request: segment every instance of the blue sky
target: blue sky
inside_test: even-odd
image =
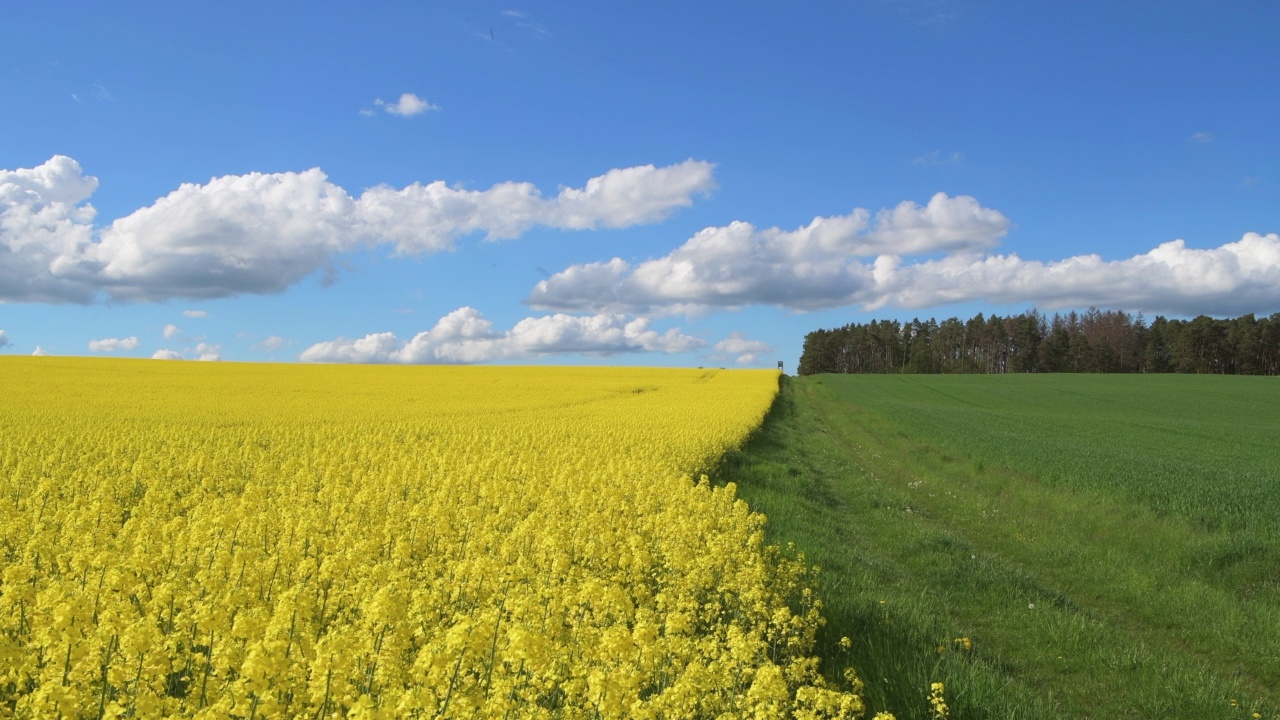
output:
[[[796,365],[805,332],[855,321],[1100,307],[1176,317],[1280,312],[1280,6],[1267,2],[1054,3],[870,0],[839,3],[305,3],[26,3],[6,10],[0,41],[0,352],[260,361],[449,362],[747,366]]]

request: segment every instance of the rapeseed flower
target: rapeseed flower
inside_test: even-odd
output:
[[[765,544],[762,516],[700,474],[760,424],[778,387],[776,372],[566,368],[410,368],[170,365],[142,361],[0,358],[7,402],[0,409],[0,548],[0,666],[0,706],[15,717],[135,716],[562,717],[852,717],[863,712],[856,675],[838,690],[821,677],[812,649],[822,618],[811,569],[799,553]]]

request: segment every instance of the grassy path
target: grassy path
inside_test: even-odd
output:
[[[740,495],[768,517],[774,540],[795,543],[822,571],[829,624],[820,641],[833,674],[846,662],[858,668],[873,706],[907,718],[929,718],[929,683],[944,682],[952,718],[1223,718],[1280,717],[1280,551],[1274,530],[1280,518],[1267,517],[1271,445],[1261,440],[1272,429],[1270,387],[1182,385],[1206,409],[1197,420],[1175,420],[1161,404],[1172,387],[1095,385],[1088,376],[1066,376],[1038,385],[993,379],[815,377],[786,380],[769,419],[747,447],[724,460],[717,477],[738,482]],[[1220,433],[1222,406],[1194,395],[1206,389],[1262,396],[1237,435]],[[1234,496],[1259,492],[1252,508],[1236,508]],[[1062,462],[1076,446],[1091,463]],[[856,641],[848,654],[837,646],[841,635]],[[1181,483],[1160,491],[1161,474]],[[1099,415],[1102,398],[1116,409]],[[1173,448],[1156,456],[1152,443]]]

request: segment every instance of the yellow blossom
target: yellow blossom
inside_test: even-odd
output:
[[[822,616],[811,569],[797,552],[767,545],[761,516],[703,474],[760,424],[777,390],[776,372],[582,368],[369,367],[209,364],[5,357],[0,362],[6,402],[0,406],[0,545],[11,550],[0,556],[0,704],[19,718],[98,716],[136,717],[516,717],[555,707],[562,717],[853,717],[863,712],[856,674],[841,691],[823,681],[812,653]]]

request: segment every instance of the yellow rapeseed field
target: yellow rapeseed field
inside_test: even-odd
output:
[[[811,652],[821,613],[804,560],[765,544],[762,523],[728,487],[713,487],[697,475],[760,423],[777,389],[776,372],[589,368],[485,368],[252,365],[13,357],[0,361],[0,717],[227,717],[698,718],[853,717],[863,712],[856,681],[840,690],[823,681]]]

